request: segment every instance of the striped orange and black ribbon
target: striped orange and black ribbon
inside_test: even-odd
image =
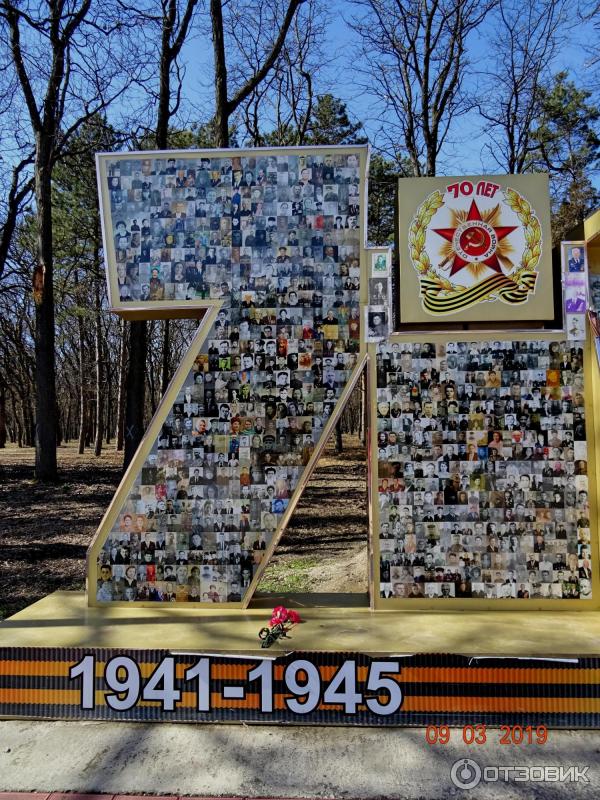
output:
[[[488,299],[492,295],[496,294],[507,303],[516,304],[522,304],[527,300],[529,293],[534,291],[537,277],[537,272],[524,272],[520,284],[503,275],[494,275],[480,282],[471,288],[450,296],[442,294],[446,291],[432,279],[425,277],[421,278],[421,292],[425,309],[436,314],[442,314],[451,313]]]
[[[194,689],[183,678],[185,670],[197,662],[199,655],[175,655],[175,683],[182,696],[173,711],[163,711],[159,702],[142,700],[125,712],[114,711],[106,702],[108,687],[103,676],[106,663],[116,655],[127,655],[138,664],[143,681],[148,679],[169,651],[155,650],[131,651],[100,649],[23,648],[0,648],[0,717],[197,722],[242,721],[273,723],[407,726],[484,724],[584,728],[600,728],[600,656],[569,660],[483,659],[444,654],[424,654],[401,658],[373,658],[361,653],[292,653],[276,659],[273,665],[273,712],[263,713],[260,709],[260,696],[256,682],[248,682],[248,673],[260,663],[260,659],[222,656],[210,657],[210,712],[197,712]],[[373,660],[400,663],[400,672],[392,676],[401,688],[404,702],[395,713],[383,716],[373,713],[364,702],[370,695],[365,684]],[[286,702],[293,697],[285,681],[285,669],[296,659],[309,660],[318,670],[322,690],[317,708],[306,714],[292,712]],[[324,702],[324,690],[343,663],[350,659],[356,663],[356,689],[363,697],[351,715],[340,704]],[[69,679],[69,669],[89,653],[95,655],[95,709],[83,710],[79,682]],[[230,698],[224,687],[244,687],[243,697]],[[387,702],[383,693],[379,702]]]

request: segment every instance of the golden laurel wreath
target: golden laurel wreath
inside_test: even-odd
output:
[[[541,225],[529,202],[515,190],[508,188],[505,192],[505,199],[510,208],[516,213],[523,227],[526,244],[518,268],[508,276],[494,275],[469,288],[454,284],[434,270],[425,246],[427,230],[435,213],[444,205],[442,193],[437,189],[419,207],[409,227],[408,240],[411,260],[419,276],[424,308],[435,314],[451,313],[489,299],[498,299],[509,304],[521,304],[527,301],[529,294],[534,291],[537,277],[536,269],[541,256],[542,244]]]

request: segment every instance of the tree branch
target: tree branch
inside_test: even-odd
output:
[[[25,99],[34,130],[37,134],[42,128],[42,122],[39,110],[35,100],[35,96],[25,67],[21,45],[19,23],[19,17],[13,5],[5,0],[1,6],[10,29],[11,39],[11,48],[13,56],[13,60],[17,74]]]
[[[226,108],[229,116],[243,103],[266,76],[274,64],[280,53],[284,44],[287,33],[296,12],[299,7],[305,0],[290,0],[285,18],[284,19],[277,38],[269,54],[261,67],[236,93],[232,98],[227,100]]]

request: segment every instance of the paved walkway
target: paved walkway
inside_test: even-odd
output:
[[[187,796],[179,798],[177,795],[163,796],[134,795],[92,794],[51,792],[53,793],[35,792],[0,792],[0,800],[148,800],[151,796],[153,800],[249,800],[246,798],[230,798],[224,797],[214,798],[202,797],[194,798]]]
[[[460,729],[452,729],[449,745],[427,745],[424,729],[168,724],[81,722],[40,722],[13,720],[0,722],[0,791],[43,793],[30,800],[57,800],[75,800],[73,793],[65,797],[55,792],[102,793],[102,799],[145,794],[164,796],[172,800],[180,797],[315,798],[421,800],[513,800],[576,800],[600,797],[600,731],[550,731],[546,745],[502,746],[498,729],[490,729],[485,746],[464,745]],[[588,766],[588,782],[566,783],[538,782],[482,782],[475,790],[463,791],[454,786],[449,775],[455,761],[472,757],[481,767],[508,766]],[[5,794],[0,800],[13,800]]]

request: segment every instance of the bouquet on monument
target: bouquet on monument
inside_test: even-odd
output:
[[[299,614],[295,611],[281,606],[276,606],[273,610],[268,626],[261,628],[258,635],[262,643],[262,648],[267,648],[280,638],[286,638],[288,633],[294,625],[302,621]]]

